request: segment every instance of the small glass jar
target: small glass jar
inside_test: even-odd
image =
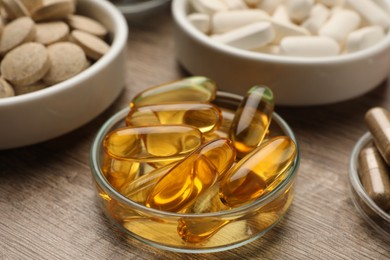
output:
[[[99,131],[92,145],[90,157],[91,169],[97,192],[97,200],[105,214],[113,224],[126,234],[143,242],[158,248],[179,252],[196,253],[216,252],[235,248],[248,243],[264,235],[282,219],[292,202],[300,158],[298,143],[292,130],[280,116],[274,113],[270,127],[270,136],[283,135],[289,136],[297,145],[298,152],[293,165],[288,172],[285,179],[278,184],[271,192],[248,204],[228,210],[211,213],[187,214],[167,212],[161,211],[138,204],[127,198],[114,189],[106,179],[102,171],[102,162],[104,151],[102,143],[106,134],[112,130],[124,125],[124,119],[130,110],[126,108],[113,116],[105,123]],[[215,228],[216,232],[207,239],[196,243],[185,242],[177,233],[178,223],[184,221],[199,228]],[[226,118],[232,118],[242,98],[241,96],[224,92],[218,92],[214,103],[221,108]],[[221,127],[228,128],[228,122],[223,122]]]
[[[362,149],[373,141],[371,134],[367,132],[358,140],[354,147],[350,158],[349,167],[349,179],[351,196],[353,203],[358,211],[364,219],[367,222],[377,231],[390,241],[390,213],[386,212],[378,206],[376,204],[368,195],[363,186],[360,180],[358,172],[358,160],[359,154]]]

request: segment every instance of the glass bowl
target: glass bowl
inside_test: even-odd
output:
[[[298,144],[293,132],[286,122],[274,112],[270,130],[270,136],[281,135],[287,135],[296,143],[298,152],[293,165],[287,173],[286,178],[282,181],[268,194],[248,204],[233,209],[211,213],[187,214],[166,212],[146,207],[130,200],[114,189],[106,179],[102,171],[102,162],[104,151],[102,143],[106,134],[112,130],[124,125],[124,119],[130,108],[125,108],[114,115],[102,126],[93,142],[90,155],[90,162],[93,178],[96,184],[97,200],[103,211],[111,222],[127,235],[131,237],[158,248],[179,252],[196,253],[216,252],[235,248],[248,243],[264,235],[282,219],[291,204],[294,193],[294,185],[297,175],[300,157]],[[184,221],[199,229],[204,229],[205,232],[213,230],[213,235],[207,239],[194,243],[185,242],[177,233],[178,224]],[[218,92],[214,103],[222,109],[224,117],[231,119],[241,100],[241,96],[224,92]],[[222,128],[227,127],[226,119],[222,124]]]
[[[366,145],[370,144],[373,140],[371,135],[368,131],[358,140],[352,151],[352,152],[349,164],[349,174],[350,188],[351,196],[353,203],[358,211],[367,222],[377,231],[385,238],[390,241],[390,213],[386,212],[376,205],[374,201],[370,198],[363,187],[359,177],[358,170],[358,157],[360,152]]]

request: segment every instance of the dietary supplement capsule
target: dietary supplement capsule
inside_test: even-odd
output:
[[[208,189],[214,185],[218,178],[230,168],[235,159],[235,151],[230,140],[221,138],[209,142],[204,144],[170,170],[154,187],[146,202],[146,206],[165,211],[178,212],[187,207],[199,196],[203,194]]]
[[[163,125],[159,126],[152,126],[130,127],[116,129],[107,135],[103,143],[106,153],[113,158],[121,160],[129,160],[145,162],[149,162],[167,160],[181,159],[186,155],[200,146],[202,138],[202,134],[197,128],[183,125]]]
[[[170,170],[177,164],[175,162],[170,164],[166,165],[152,171],[138,178],[123,185],[121,189],[119,189],[120,193],[121,193],[128,198],[136,202],[141,204],[145,204],[148,195],[151,191],[156,183]]]
[[[233,142],[233,144],[237,151],[237,156],[240,158],[251,151],[261,143],[270,124],[274,107],[274,99],[272,91],[268,87],[255,86],[250,89],[245,97],[240,104],[235,114],[229,133],[229,137]]]
[[[221,212],[219,211],[229,210],[230,208],[221,202],[219,195],[219,190],[220,186],[218,182],[210,188],[204,193],[195,200],[189,207],[185,209],[184,213],[195,213],[197,214],[202,213]]]
[[[385,211],[390,210],[390,183],[389,168],[386,164],[375,146],[371,145],[362,149],[359,155],[359,174],[362,184],[368,195],[377,205]]]
[[[157,105],[150,105],[134,107],[132,108],[126,118],[126,125],[131,126],[155,125],[164,124],[181,124],[193,126],[197,128],[203,133],[209,132],[216,128],[218,128],[221,123],[221,112],[219,108],[209,103],[188,102],[186,103],[180,103]]]
[[[177,231],[179,235],[185,242],[192,243],[199,243],[209,238],[219,231],[223,227],[232,222],[228,220],[222,220],[217,217],[215,218],[205,218],[193,219],[183,218],[178,221],[178,226]]]
[[[222,220],[218,218],[203,217],[205,218],[193,219],[181,218],[178,222],[177,232],[182,239],[187,242],[192,243],[198,243],[212,236],[224,226],[230,222],[229,220]],[[189,207],[185,211],[185,213],[189,213],[196,214],[203,213],[218,212],[231,209],[222,203],[219,197],[219,187],[218,183],[209,189],[202,195]]]
[[[386,109],[379,107],[375,107],[367,111],[365,115],[365,121],[374,139],[376,146],[381,154],[388,165],[390,165],[390,113]]]
[[[130,104],[130,107],[145,105],[158,104],[181,102],[193,101],[202,102],[209,102],[215,99],[217,88],[216,83],[212,80],[208,78],[200,76],[194,76],[192,77],[188,77],[181,80],[175,81],[150,88],[140,93],[134,97]]]
[[[296,145],[288,136],[278,136],[271,139],[265,142],[243,158],[222,177],[220,185],[220,196],[223,203],[231,207],[236,207],[254,200],[271,190],[283,179],[285,173],[293,164],[296,154]]]
[[[120,190],[123,185],[135,179],[137,175],[139,168],[139,163],[137,162],[125,161],[113,159],[108,156],[109,155],[104,155],[102,170],[106,178],[115,189]]]

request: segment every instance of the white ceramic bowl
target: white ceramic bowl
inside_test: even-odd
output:
[[[127,23],[122,14],[108,1],[86,0],[78,0],[77,12],[95,19],[104,24],[109,31],[112,41],[110,49],[106,54],[86,70],[71,78],[48,88],[27,94],[8,98],[0,99],[0,149],[14,148],[37,143],[57,137],[73,130],[83,125],[95,117],[108,107],[118,96],[125,85],[126,46],[128,31]]]
[[[272,88],[275,95],[276,103],[280,105],[291,105],[295,106],[327,104],[354,98],[367,92],[377,86],[389,75],[390,51],[390,33],[386,35],[385,39],[373,46],[362,51],[345,55],[321,58],[312,58],[290,57],[259,53],[243,50],[212,41],[208,36],[202,33],[189,23],[186,16],[190,10],[189,0],[173,0],[172,11],[175,23],[174,35],[176,44],[176,54],[179,61],[187,71],[195,75],[201,75],[209,77],[216,81],[221,89],[226,91],[244,95],[249,88],[256,84],[264,84]],[[390,0],[385,1],[390,7]]]

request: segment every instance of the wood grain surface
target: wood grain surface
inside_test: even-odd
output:
[[[350,198],[347,175],[349,156],[356,141],[367,130],[362,117],[370,107],[379,105],[390,109],[390,83],[384,82],[373,91],[354,100],[327,106],[297,108],[291,107],[276,107],[276,111],[291,125],[299,140],[302,156],[294,201],[283,221],[263,237],[245,246],[224,252],[205,254],[182,254],[160,250],[141,243],[133,239],[125,239],[118,235],[97,206],[89,166],[89,148],[98,129],[113,113],[127,106],[131,98],[139,91],[151,86],[180,78],[188,75],[179,66],[174,55],[174,43],[172,37],[172,20],[168,8],[163,12],[139,23],[130,23],[127,64],[127,82],[125,90],[110,108],[86,125],[62,137],[40,144],[24,148],[0,151],[0,259],[390,259],[390,245],[365,222],[354,207]]]

